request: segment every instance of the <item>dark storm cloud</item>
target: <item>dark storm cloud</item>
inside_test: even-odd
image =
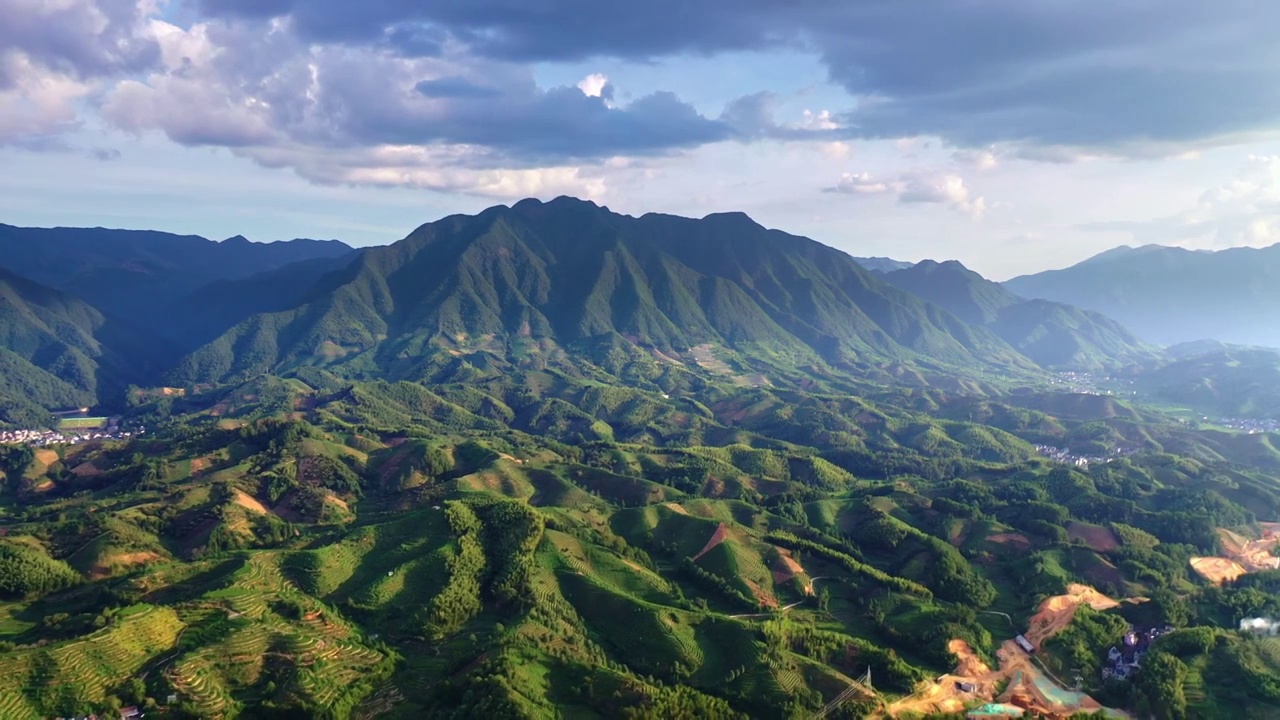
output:
[[[1280,44],[1274,41],[1274,27],[1280,27],[1280,4],[1245,0],[1124,0],[1084,4],[1059,0],[938,0],[915,2],[880,0],[800,0],[788,3],[759,0],[656,0],[640,3],[612,3],[587,0],[377,0],[355,3],[336,0],[204,0],[203,9],[214,15],[291,15],[296,31],[311,39],[352,43],[398,43],[397,38],[446,35],[482,56],[510,61],[561,61],[603,56],[631,59],[803,46],[820,56],[834,81],[862,99],[841,118],[863,137],[938,135],[960,146],[1009,141],[1048,146],[1109,147],[1204,140],[1227,134],[1270,130],[1280,121]]]

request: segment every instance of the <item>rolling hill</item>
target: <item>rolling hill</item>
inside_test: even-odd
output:
[[[1065,303],[1109,315],[1148,341],[1165,344],[1211,339],[1238,344],[1280,347],[1280,327],[1274,320],[1280,313],[1280,243],[1264,249],[1236,248],[1214,252],[1150,245],[1137,248],[1121,247],[1099,255],[1068,268],[1019,277],[1004,283],[1016,295]]]
[[[712,215],[700,220],[653,214],[632,218],[578,199],[560,198],[548,203],[531,200],[426,224],[393,246],[366,250],[348,269],[326,276],[295,309],[252,316],[184,360],[174,374],[173,382],[222,382],[288,367],[323,364],[349,374],[378,374],[397,379],[425,377],[448,363],[505,361],[530,365],[561,364],[579,369],[582,361],[620,373],[625,357],[680,363],[674,357],[690,357],[703,367],[753,366],[791,367],[824,365],[850,370],[884,362],[917,363],[922,367],[1033,371],[1035,366],[986,329],[971,327],[945,311],[879,281],[847,255],[813,241],[764,228],[740,213]]]
[[[884,279],[891,284],[945,309],[970,324],[987,328],[1033,361],[1046,368],[1084,370],[1098,370],[1152,359],[1156,352],[1118,323],[1103,315],[1056,302],[1022,299],[999,284],[986,279],[956,261],[938,262],[927,260],[913,266],[884,274]]]

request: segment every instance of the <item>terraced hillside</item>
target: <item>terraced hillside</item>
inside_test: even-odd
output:
[[[941,672],[1019,666],[1007,656],[1013,635],[1025,631],[1047,642],[1043,611],[1079,582],[1112,596],[1150,598],[1104,610],[1100,626],[1172,624],[1217,634],[1248,677],[1263,678],[1269,650],[1236,637],[1240,616],[1279,616],[1274,573],[1250,573],[1232,585],[1211,585],[1193,571],[1190,558],[1217,554],[1223,537],[1258,537],[1257,521],[1280,516],[1280,487],[1268,460],[1227,462],[1223,435],[1189,428],[1145,409],[1106,413],[1107,407],[1026,395],[1008,403],[929,390],[844,393],[745,387],[704,374],[705,388],[677,396],[656,389],[611,387],[551,370],[516,372],[464,384],[354,383],[311,370],[141,403],[157,430],[139,439],[51,451],[42,461],[16,454],[0,500],[0,632],[14,718],[67,714],[141,702],[156,716],[253,717],[265,712],[324,717],[809,717],[824,710],[854,718],[920,707]],[[1251,712],[1272,702],[1268,683],[1236,687],[1213,664],[1174,653],[1185,665],[1190,708],[1222,703]],[[1110,461],[1071,468],[1036,455],[1046,436],[1066,446],[1133,448]],[[1141,674],[1127,691],[1088,686],[1089,696],[1113,707],[1141,708],[1166,690]],[[1049,623],[1065,644],[1046,646],[1047,657],[1088,659],[1102,636],[1069,629],[1071,613]],[[1058,669],[1007,691],[969,700],[1068,697],[1052,687]]]

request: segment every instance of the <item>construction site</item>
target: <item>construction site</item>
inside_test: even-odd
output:
[[[1104,707],[1087,694],[1068,689],[1014,639],[1006,640],[996,651],[998,667],[993,669],[963,640],[953,639],[947,647],[958,660],[954,670],[922,685],[917,692],[890,705],[887,712],[891,716],[911,714],[956,713],[972,710],[971,717],[1029,717],[1066,718],[1081,712],[1112,718],[1128,718],[1125,712]],[[1068,625],[1080,605],[1088,605],[1097,611],[1117,607],[1119,603],[1085,584],[1070,584],[1065,594],[1045,599],[1030,620],[1028,630],[1018,637],[1028,643],[1033,651]]]
[[[1250,539],[1230,530],[1222,529],[1218,531],[1224,556],[1195,557],[1190,559],[1191,567],[1199,574],[1211,582],[1219,584],[1231,582],[1248,573],[1280,569],[1280,556],[1275,556],[1275,550],[1280,544],[1280,523],[1258,523],[1260,538]]]

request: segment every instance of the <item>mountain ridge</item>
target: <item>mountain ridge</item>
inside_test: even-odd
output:
[[[1234,344],[1280,347],[1280,327],[1273,321],[1280,311],[1280,243],[1264,248],[1231,248],[1214,252],[1194,251],[1168,246],[1145,246],[1124,252],[1108,251],[1068,268],[1021,276],[1003,283],[1015,294],[1065,303],[1111,316],[1146,340],[1165,345],[1208,339]]]
[[[254,316],[219,340],[219,350],[199,351],[186,359],[174,379],[210,381],[316,360],[320,348],[343,357],[356,353],[377,367],[429,348],[464,353],[475,349],[475,337],[497,338],[504,347],[547,341],[562,346],[606,336],[626,337],[632,346],[682,351],[705,342],[732,347],[751,345],[770,353],[789,353],[802,362],[856,363],[870,360],[913,359],[1031,369],[1031,363],[982,328],[971,328],[946,312],[880,282],[845,253],[812,240],[764,228],[742,213],[717,213],[698,220],[652,212],[638,217],[617,214],[587,201],[563,197],[544,203],[532,200],[490,208],[474,216],[451,216],[421,226],[395,245],[368,249],[327,287],[314,289],[308,302],[285,313]],[[230,375],[226,357],[238,354],[236,348],[259,348],[252,368],[244,363]]]
[[[911,267],[885,274],[886,281],[945,309],[969,324],[988,328],[1010,345],[1043,367],[1054,369],[1098,370],[1154,359],[1154,351],[1117,322],[1099,313],[1045,300],[1020,298],[1000,284],[986,279],[955,260],[941,262],[926,260]]]

